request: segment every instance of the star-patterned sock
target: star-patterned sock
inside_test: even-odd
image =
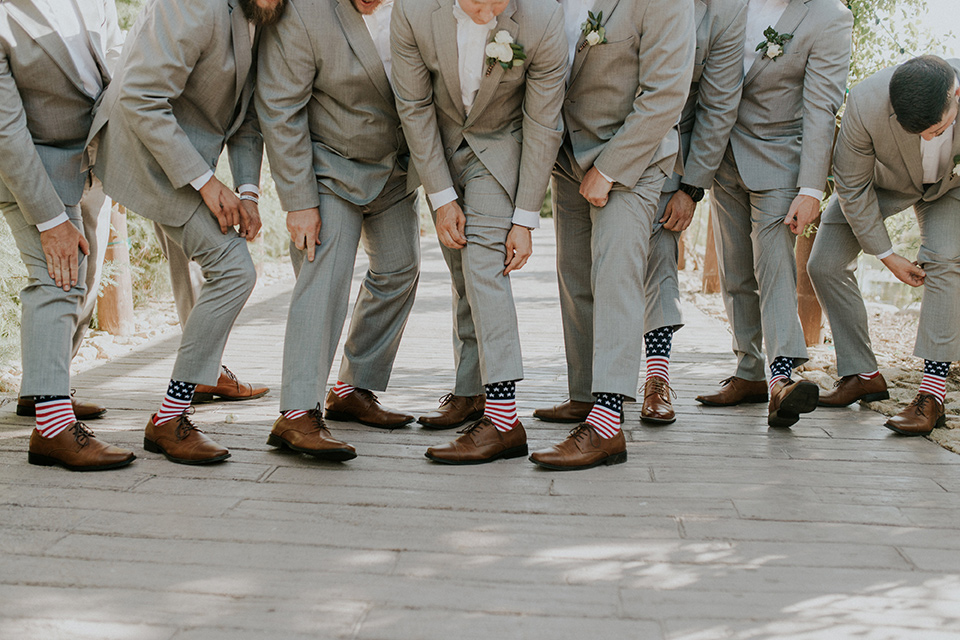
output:
[[[941,404],[944,402],[946,390],[946,378],[949,372],[950,363],[929,360],[925,360],[923,378],[918,392],[935,396]]]
[[[52,438],[59,434],[77,421],[69,396],[36,396],[36,428],[42,437]]]
[[[351,394],[354,390],[356,388],[343,382],[338,380],[334,387],[332,389],[333,393],[339,397],[344,398]]]
[[[868,380],[876,378],[879,374],[879,370],[876,370],[871,372],[858,374],[858,377],[863,380]]]
[[[154,424],[158,426],[179,417],[185,413],[190,406],[197,384],[180,381],[171,380],[168,386],[167,393],[154,419]]]
[[[654,377],[658,377],[669,383],[669,363],[672,345],[673,327],[667,326],[647,332],[644,336],[646,352],[646,381]]]
[[[605,440],[614,437],[620,430],[620,416],[622,412],[623,395],[614,393],[595,393],[595,403],[585,421],[592,426]]]
[[[285,411],[281,411],[281,415],[290,420],[294,420],[304,416],[309,412],[306,410],[289,410]]]
[[[506,381],[485,385],[485,392],[486,400],[484,412],[484,416],[490,419],[499,431],[504,432],[509,431],[516,425],[518,421],[515,397],[515,381]]]
[[[769,382],[769,388],[772,392],[774,386],[777,382],[782,381],[791,382],[793,366],[793,359],[788,357],[777,356],[770,365],[771,376]]]

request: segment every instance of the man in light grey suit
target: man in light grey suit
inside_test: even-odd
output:
[[[663,184],[677,165],[680,143],[677,125],[691,83],[695,45],[693,2],[668,0],[565,0],[564,5],[571,66],[563,112],[567,134],[554,171],[553,193],[558,252],[558,271],[570,398],[565,404],[535,412],[536,418],[583,421],[564,442],[533,454],[530,460],[547,469],[578,469],[626,461],[625,439],[620,428],[623,398],[635,395],[643,353],[635,337],[643,332],[644,280],[649,242]]]
[[[280,411],[268,442],[323,458],[341,460],[356,456],[352,446],[331,439],[322,419],[320,406],[346,315],[358,244],[362,241],[370,263],[352,317],[338,381],[326,397],[326,416],[338,420],[352,420],[380,428],[396,428],[413,421],[413,417],[383,408],[372,391],[386,389],[404,327],[412,307],[419,276],[419,218],[416,193],[418,181],[409,169],[409,156],[389,79],[391,2],[352,0],[291,0],[281,21],[265,32],[261,46],[256,100],[272,172],[291,236],[291,256],[297,276],[286,329]]]
[[[834,390],[820,397],[824,406],[845,406],[857,400],[873,401],[889,397],[870,344],[866,312],[854,273],[861,250],[880,259],[901,281],[924,290],[914,355],[925,359],[924,375],[917,396],[903,412],[887,421],[886,427],[906,435],[925,435],[944,423],[945,380],[950,362],[960,359],[960,198],[960,128],[956,124],[960,94],[960,60],[924,56],[881,71],[860,83],[850,93],[834,155],[835,194],[824,212],[807,269],[829,319],[836,348],[838,373],[841,377]],[[915,210],[920,229],[921,243],[916,263],[896,253],[882,220],[911,207]]]
[[[733,348],[739,360],[735,374],[723,381],[720,392],[696,398],[706,405],[722,406],[767,401],[768,385],[764,383],[763,341],[770,364],[768,423],[771,427],[789,427],[817,406],[817,385],[806,381],[792,382],[792,368],[807,361],[805,341],[797,312],[795,238],[818,215],[828,173],[837,112],[843,102],[851,51],[852,12],[839,0],[749,0],[744,57],[745,76],[738,117],[712,191],[716,206],[714,226],[723,296],[733,334]]]
[[[669,368],[673,334],[683,326],[680,304],[678,256],[680,234],[690,225],[698,203],[711,186],[727,145],[736,116],[742,87],[742,70],[747,1],[743,0],[696,0],[696,50],[692,84],[681,118],[680,127],[683,176],[675,173],[666,181],[661,194],[651,240],[644,287],[646,292],[645,317],[646,378],[640,417],[642,421],[664,424],[675,422],[675,413],[672,407]]]
[[[428,459],[453,464],[472,464],[527,454],[526,435],[516,415],[515,382],[523,377],[516,312],[508,275],[524,265],[532,250],[531,229],[539,224],[539,211],[562,134],[560,115],[567,53],[560,5],[552,0],[397,0],[392,21],[393,82],[404,132],[435,217],[438,234],[452,278],[454,301],[454,339],[458,368],[479,372],[485,393],[484,416],[452,443],[427,450]],[[466,394],[479,394],[479,388],[469,388]]]
[[[70,402],[70,361],[85,327],[80,323],[88,287],[89,255],[96,237],[96,222],[104,196],[86,168],[85,150],[97,100],[110,80],[107,55],[120,40],[113,1],[76,3],[72,0],[37,2],[14,0],[0,4],[0,207],[10,227],[27,271],[27,284],[21,293],[22,311],[21,339],[23,372],[21,395],[30,403],[18,403],[36,414],[36,428],[29,439],[28,462],[41,465],[59,464],[71,470],[97,470],[125,466],[134,459],[134,454],[100,442],[77,418],[99,417],[103,410]]]
[[[94,170],[103,182],[105,192],[132,210],[161,224],[165,234],[202,267],[206,281],[184,330],[171,381],[159,411],[147,422],[143,446],[149,451],[162,453],[173,462],[199,464],[224,460],[231,454],[192,425],[186,413],[198,384],[214,385],[220,375],[222,351],[234,322],[254,286],[257,276],[245,242],[254,238],[261,227],[254,194],[235,194],[212,174],[225,145],[236,185],[258,185],[262,155],[262,140],[250,105],[254,81],[252,70],[258,26],[277,20],[283,8],[282,0],[155,0],[142,11],[126,42],[120,72],[106,94],[92,130],[104,127]]]

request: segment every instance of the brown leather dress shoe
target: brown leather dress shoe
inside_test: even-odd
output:
[[[319,405],[315,409],[308,411],[307,415],[292,420],[282,416],[275,421],[273,428],[267,440],[268,445],[281,448],[285,447],[297,452],[304,453],[320,459],[334,461],[344,461],[354,459],[357,455],[354,447],[346,443],[334,439],[324,423]]]
[[[881,373],[872,378],[865,380],[858,375],[845,376],[836,381],[833,390],[820,394],[818,403],[822,407],[845,407],[857,401],[871,402],[889,399],[889,394],[887,390],[887,384]]]
[[[787,428],[798,422],[800,414],[814,411],[817,406],[819,394],[819,388],[815,383],[805,380],[788,383],[782,380],[775,383],[772,391],[768,411],[768,426],[776,428]]]
[[[388,429],[401,427],[414,421],[414,416],[405,414],[385,408],[380,404],[377,396],[372,392],[366,389],[356,388],[353,392],[342,398],[334,393],[332,389],[328,392],[325,403],[325,419],[350,422],[357,422],[372,427]]]
[[[676,419],[670,396],[673,392],[666,380],[659,377],[652,377],[647,379],[643,391],[643,402],[640,415],[641,421],[660,424],[672,424]]]
[[[98,419],[102,417],[108,411],[105,407],[92,403],[71,398],[71,403],[73,407],[74,413],[78,421]],[[17,402],[16,415],[27,417],[36,417],[35,399],[32,397],[27,398],[19,397]]]
[[[624,463],[627,459],[625,439],[621,430],[613,438],[605,439],[589,424],[583,423],[573,429],[565,440],[549,448],[537,451],[529,457],[530,461],[545,469],[554,470],[577,470],[591,468],[602,464],[609,465]]]
[[[219,462],[230,457],[229,451],[215,442],[207,436],[191,422],[186,414],[157,426],[154,421],[155,413],[146,424],[144,439],[144,449],[153,453],[161,453],[170,461],[182,464],[195,465]]]
[[[485,398],[483,394],[475,396],[459,396],[449,393],[441,398],[438,410],[420,416],[417,421],[426,429],[435,430],[449,429],[459,427],[469,422],[478,420],[483,417],[485,406]]]
[[[762,403],[768,401],[768,391],[766,381],[749,381],[735,376],[731,376],[721,382],[721,390],[714,394],[697,396],[696,400],[704,405],[713,406],[732,406],[744,403]]]
[[[456,465],[482,464],[502,458],[506,459],[526,456],[528,452],[525,430],[519,420],[510,431],[500,432],[489,418],[483,417],[459,432],[463,434],[452,442],[436,447],[429,447],[424,456],[434,461],[447,464]]]
[[[28,449],[28,462],[33,465],[46,466],[59,465],[71,471],[95,471],[119,468],[129,465],[135,458],[134,453],[100,441],[95,438],[95,434],[82,423],[78,421],[53,438],[44,438],[36,429],[32,432]]]
[[[886,427],[900,434],[908,436],[921,436],[930,434],[934,428],[944,427],[946,422],[944,405],[934,396],[930,394],[918,393],[912,402],[896,416],[892,417],[885,423]]]
[[[593,402],[585,402],[568,399],[562,403],[552,407],[535,409],[532,416],[543,421],[559,423],[580,423],[584,421],[589,414],[593,406]],[[621,410],[620,417],[620,423],[624,423],[624,415]]]
[[[205,385],[197,385],[193,397],[192,404],[198,404],[221,401],[244,401],[261,397],[269,393],[269,388],[240,382],[234,373],[225,366],[221,365],[222,371],[215,386]]]

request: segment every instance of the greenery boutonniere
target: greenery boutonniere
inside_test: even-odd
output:
[[[954,165],[952,172],[952,176],[960,177],[960,155],[956,155],[953,159]]]
[[[588,11],[588,15],[587,19],[581,26],[581,30],[585,40],[579,45],[578,52],[582,51],[584,47],[589,46],[606,43],[607,41],[605,33],[605,29],[601,24],[603,16],[601,11],[595,16],[592,11]]]
[[[485,49],[487,65],[486,76],[489,76],[493,69],[495,64],[499,63],[504,70],[508,70],[514,67],[522,65],[526,57],[524,50],[522,45],[515,43],[513,38],[510,33],[505,30],[500,30],[494,37],[492,41],[488,43]]]
[[[763,33],[765,40],[756,46],[756,51],[762,51],[765,57],[775,60],[783,55],[785,43],[793,38],[793,34],[781,34],[777,32],[775,28],[771,26],[766,29]]]

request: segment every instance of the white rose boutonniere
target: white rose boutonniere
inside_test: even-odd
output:
[[[492,41],[487,44],[485,50],[487,65],[486,76],[489,76],[496,64],[499,63],[503,69],[508,70],[514,67],[522,65],[526,57],[523,46],[515,42],[511,34],[505,30],[500,30],[494,37]]]
[[[785,43],[793,38],[793,34],[780,34],[771,26],[764,31],[764,36],[765,40],[758,44],[755,50],[763,52],[763,56],[773,60],[775,60],[784,54]]]
[[[952,172],[952,176],[960,177],[960,155],[956,155],[953,159],[954,165]]]
[[[608,42],[605,33],[605,29],[601,24],[603,16],[601,11],[595,16],[592,11],[588,11],[588,18],[581,26],[581,31],[585,40],[578,47],[578,52],[587,46],[593,46]]]

